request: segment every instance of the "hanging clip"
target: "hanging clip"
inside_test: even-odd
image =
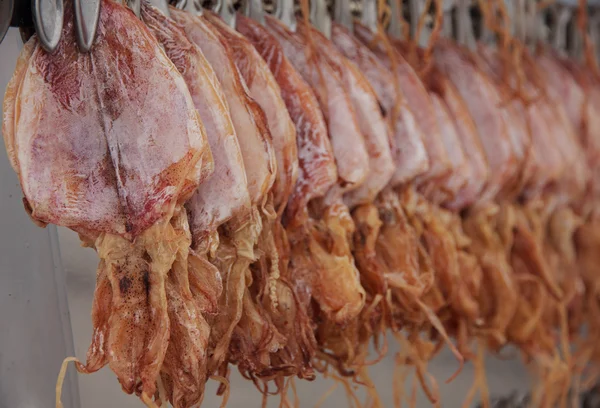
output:
[[[126,1],[128,6],[134,13],[138,18],[140,18],[141,12],[141,0],[128,0]],[[81,1],[87,1],[85,0],[78,0]]]
[[[404,36],[405,31],[404,30],[403,24],[405,24],[405,20],[403,18],[403,11],[401,6],[402,2],[398,0],[391,0],[390,7],[391,14],[390,23],[388,29],[388,33],[393,37],[404,40],[407,40]]]
[[[474,50],[476,46],[476,42],[475,37],[473,30],[473,24],[470,16],[469,9],[469,0],[458,0],[458,24],[457,37],[459,43],[463,45],[472,50]]]
[[[312,24],[322,33],[328,38],[332,37],[331,36],[331,19],[328,12],[327,7],[325,0],[311,0],[310,9],[310,19]]]
[[[264,12],[262,0],[246,0],[244,7],[244,14],[249,17],[258,22],[263,26],[265,22],[264,16]]]
[[[101,0],[75,0],[74,3],[76,29],[78,45],[81,51],[86,52],[90,50],[94,41],[99,18]]]
[[[0,44],[4,38],[9,27],[10,27],[13,14],[14,6],[14,0],[0,0]]]
[[[456,0],[443,0],[443,23],[442,27],[441,36],[449,39],[453,37],[454,33],[454,22],[452,16],[452,12],[456,5]]]
[[[149,0],[150,4],[157,9],[163,14],[168,17],[170,16],[168,0]]]
[[[420,40],[416,38],[417,32],[418,23],[422,12],[422,8],[419,0],[408,0],[409,11],[410,17],[410,36],[418,42]]]
[[[563,7],[556,7],[556,23],[554,28],[554,32],[552,36],[552,47],[560,53],[566,53],[567,43],[567,28],[570,21],[573,15],[571,8]]]
[[[361,23],[372,31],[377,33],[378,27],[378,19],[377,4],[377,0],[364,0],[363,3],[362,15],[361,19]]]
[[[203,11],[202,6],[200,2],[200,0],[179,0],[176,5],[176,8],[183,10],[193,15],[200,16],[202,15]]]
[[[294,0],[276,0],[276,6],[275,15],[283,24],[287,26],[290,30],[295,31],[297,26],[294,7]]]
[[[33,23],[41,45],[46,51],[51,52],[56,48],[60,40],[63,26],[64,12],[63,0],[33,0]]]
[[[334,21],[341,25],[345,27],[352,32],[353,30],[353,18],[350,6],[351,1],[347,0],[335,0],[333,13]]]
[[[235,28],[236,20],[236,13],[231,0],[218,0],[213,10],[214,12],[218,13],[222,20],[230,27]]]

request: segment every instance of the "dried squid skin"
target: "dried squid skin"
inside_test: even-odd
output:
[[[88,244],[93,241],[101,259],[93,309],[94,334],[88,356],[88,366],[78,364],[79,371],[92,372],[109,363],[127,393],[140,392],[143,398],[152,398],[156,389],[155,383],[167,349],[170,325],[166,305],[165,280],[174,259],[172,215],[211,171],[213,165],[204,130],[184,81],[146,27],[124,6],[105,0],[101,8],[97,44],[90,53],[79,54],[74,36],[72,9],[67,10],[61,43],[53,54],[46,54],[34,39],[25,49],[32,56],[16,77],[20,84],[10,88],[4,106],[13,112],[6,117],[11,123],[5,126],[7,144],[18,173],[32,218],[69,227],[79,232]],[[164,106],[173,107],[174,112],[166,121],[161,113]]]
[[[365,77],[360,71],[357,66],[343,56],[329,40],[315,28],[299,21],[298,26],[298,32],[311,36],[315,41],[315,45],[331,67],[338,73],[346,89],[352,103],[359,127],[364,137],[365,144],[369,159],[369,172],[365,181],[361,186],[345,195],[344,200],[351,209],[357,205],[370,204],[377,195],[388,183],[392,176],[395,169],[391,154],[389,142],[390,138],[388,126],[383,117],[375,94]],[[310,34],[306,33],[310,29]]]
[[[332,186],[323,200],[313,200],[311,206],[316,217],[305,219],[304,225],[299,225],[294,229],[287,229],[292,251],[290,269],[294,275],[306,279],[308,295],[313,296],[328,319],[336,323],[343,324],[356,317],[364,305],[365,293],[361,286],[350,248],[353,233],[355,229],[349,210],[342,201],[342,193],[355,189],[364,182],[368,171],[368,156],[365,149],[364,140],[354,117],[351,102],[338,75],[325,59],[313,53],[314,63],[308,59],[304,51],[309,41],[306,34],[290,32],[284,25],[273,18],[266,16],[266,25],[270,32],[279,42],[284,53],[316,93],[327,123],[331,142],[338,169],[338,183]],[[321,77],[327,87],[326,93],[321,86]]]
[[[274,205],[278,213],[287,202],[290,193],[298,178],[298,158],[296,140],[296,130],[283,101],[280,88],[266,63],[247,39],[224,23],[221,19],[211,12],[206,12],[206,17],[227,42],[230,48],[236,65],[248,88],[250,96],[255,100],[265,113],[269,130],[273,140],[273,146],[277,161],[277,176],[272,189]]]
[[[220,242],[215,253],[211,255],[211,262],[216,265],[222,275],[224,290],[219,300],[219,315],[213,319],[210,343],[213,350],[208,370],[212,372],[226,361],[235,327],[243,317],[244,299],[249,295],[246,290],[247,284],[251,282],[249,265],[259,258],[255,246],[259,239],[263,226],[261,214],[265,207],[271,205],[269,192],[276,178],[277,164],[271,135],[267,126],[267,119],[262,109],[250,96],[248,89],[234,61],[233,53],[225,37],[212,26],[206,17],[197,17],[181,11],[173,10],[172,17],[183,26],[189,38],[200,47],[206,58],[212,66],[220,82],[227,100],[243,157],[247,177],[251,208],[236,215],[220,228]],[[272,348],[276,349],[281,346],[275,344]]]
[[[281,46],[268,30],[252,20],[242,15],[237,15],[236,20],[237,28],[255,47],[267,63],[278,84],[289,115],[296,127],[299,168],[298,178],[291,196],[286,206],[285,219],[287,224],[297,225],[303,222],[307,218],[306,208],[308,202],[315,198],[322,197],[337,180],[337,172],[333,155],[332,147],[327,135],[327,130],[322,113],[319,108],[317,99],[310,88],[283,53]]]
[[[360,130],[363,134],[369,158],[369,173],[364,183],[356,189],[344,195],[344,203],[354,211],[351,222],[345,223],[346,236],[352,234],[352,240],[356,243],[352,255],[359,269],[361,281],[372,286],[375,279],[375,289],[381,292],[369,292],[371,296],[385,293],[385,281],[382,270],[375,268],[383,267],[375,259],[374,239],[381,223],[378,218],[377,209],[371,203],[389,182],[395,171],[395,166],[390,147],[390,130],[383,116],[375,93],[365,76],[360,72],[359,68],[350,61],[324,36],[316,29],[299,21],[297,30],[305,36],[311,36],[318,51],[332,68],[339,75],[352,102]],[[359,359],[366,358],[361,351],[369,342],[369,337],[361,338],[362,325],[371,323],[371,316],[361,316],[342,330],[334,324],[320,324],[318,339],[322,347],[331,350],[331,356],[341,363],[350,366],[361,363]],[[362,234],[358,232],[354,223],[358,216],[364,233],[371,231],[371,248],[363,248]],[[331,284],[322,290],[331,292],[335,289]],[[351,242],[349,238],[345,240],[339,240],[340,244]],[[316,300],[323,295],[315,291]],[[344,236],[341,228],[338,236]],[[366,267],[364,273],[360,266]],[[339,367],[341,373],[346,369]],[[320,301],[320,306],[327,303]]]
[[[277,165],[270,132],[267,127],[265,114],[255,101],[249,96],[247,88],[234,62],[231,50],[222,36],[202,17],[171,8],[171,17],[183,27],[189,39],[198,46],[212,67],[220,83],[229,106],[232,120],[237,133],[246,171],[251,202],[255,204],[262,203],[265,193],[270,190],[274,182],[277,170]]]
[[[214,71],[198,47],[186,37],[184,28],[152,6],[145,2],[142,5],[142,18],[161,44],[166,54],[182,75],[187,85],[197,110],[207,131],[208,140],[215,160],[215,171],[209,179],[200,185],[194,194],[186,204],[190,217],[190,223],[195,247],[199,246],[202,241],[209,238],[211,233],[235,214],[249,206],[249,198],[246,175],[243,165],[243,159],[224,93]]]
[[[445,203],[446,207],[452,210],[461,210],[467,208],[477,201],[476,200],[485,187],[489,177],[490,169],[480,140],[478,135],[476,126],[466,107],[465,103],[452,83],[446,79],[437,83],[443,85],[443,99],[453,119],[457,133],[459,138],[470,169],[468,172],[469,176],[468,182],[452,201]]]
[[[281,279],[276,282],[275,289],[277,305],[267,301],[266,306],[270,313],[271,318],[280,333],[287,337],[287,342],[284,348],[272,358],[272,365],[284,369],[286,365],[291,365],[300,378],[315,378],[311,365],[316,347],[313,331],[307,312],[307,307],[310,300],[310,276],[305,280],[301,274],[295,272],[303,261],[310,261],[306,243],[310,222],[307,205],[315,199],[323,196],[337,182],[337,173],[332,149],[324,119],[315,96],[310,88],[284,55],[282,47],[269,31],[258,23],[242,15],[238,15],[236,21],[237,29],[250,41],[265,60],[279,85],[285,105],[296,128],[299,165],[298,179],[288,202],[282,221],[287,230],[277,223],[273,227],[279,230],[274,232],[279,259],[279,267]],[[267,266],[259,266],[258,272],[263,273]],[[299,257],[291,256],[292,251],[298,251]],[[296,243],[290,248],[290,241]]]
[[[337,164],[339,182],[335,194],[347,192],[357,188],[365,181],[369,171],[369,160],[363,136],[356,120],[352,103],[338,74],[319,53],[312,52],[312,59],[308,59],[305,50],[308,45],[307,36],[300,32],[294,33],[287,29],[283,24],[270,16],[266,16],[266,25],[272,35],[277,38],[287,58],[310,86],[317,97],[328,127],[329,136]]]
[[[443,183],[436,183],[426,184],[422,189],[422,194],[433,203],[442,204],[456,199],[460,192],[468,182],[469,168],[458,134],[449,111],[441,97],[435,94],[431,94],[431,99],[439,126],[441,139],[448,154],[451,165],[450,174],[443,181]]]
[[[600,163],[600,140],[594,136],[600,128],[600,121],[597,112],[600,105],[600,89],[594,78],[593,80],[585,70],[573,63],[556,55],[549,49],[540,48],[539,52],[535,56],[540,68],[545,72],[543,79],[548,88],[548,93],[554,104],[561,104],[572,127],[579,139],[579,144],[584,148],[588,168],[591,173],[588,195],[597,196],[599,190],[598,185],[598,163]],[[587,213],[589,209],[582,208]]]
[[[440,137],[440,130],[435,115],[433,105],[427,92],[417,74],[401,54],[401,48],[393,39],[396,63],[396,75],[398,79],[406,101],[411,108],[416,122],[421,131],[421,135],[429,160],[429,168],[417,178],[418,183],[444,179],[450,171],[450,162]],[[354,28],[354,34],[362,43],[368,46],[388,69],[393,70],[393,64],[383,44],[374,40],[375,33],[363,25],[355,23]]]
[[[5,135],[17,157],[21,183],[33,217],[41,221],[99,233],[105,232],[131,239],[164,215],[165,210],[182,195],[189,195],[198,183],[198,177],[212,166],[210,151],[206,149],[206,136],[195,110],[190,110],[191,99],[182,79],[143,24],[137,22],[129,27],[130,16],[118,5],[109,2],[101,16],[100,38],[106,40],[92,54],[80,54],[70,41],[74,41],[71,21],[65,24],[65,38],[53,54],[47,54],[36,46],[22,79],[15,101],[28,97],[27,107],[13,117],[14,123]],[[161,100],[170,95],[170,104],[179,110],[181,119],[169,130],[170,121],[159,120],[158,104],[147,103],[151,99]],[[132,53],[131,44],[113,33],[122,30],[139,32],[140,51]],[[174,139],[167,150],[154,145],[155,132],[172,135]],[[111,76],[119,67],[132,65],[148,66],[145,74],[119,69],[119,75]],[[130,122],[142,122],[147,130],[136,138]],[[181,179],[189,166],[196,166],[195,178]],[[158,87],[149,84],[154,76],[169,78]],[[146,103],[148,109],[143,114],[132,107]],[[65,188],[54,189],[59,180]],[[62,137],[56,137],[56,128],[61,129]],[[63,151],[71,152],[67,156],[58,153]],[[202,160],[195,155],[198,150]]]
[[[297,179],[298,165],[295,125],[291,120],[282,97],[280,88],[269,68],[251,42],[225,24],[220,18],[209,12],[204,15],[223,37],[232,50],[232,55],[237,67],[249,88],[250,96],[254,98],[265,113],[273,139],[278,171],[274,189],[268,194],[273,195],[272,204],[270,196],[260,211],[263,225],[262,233],[258,238],[256,251],[260,254],[260,259],[252,266],[253,274],[248,276],[251,288],[245,291],[243,313],[234,334],[231,350],[233,360],[237,361],[238,367],[250,377],[257,375],[263,378],[275,376],[283,370],[289,372],[289,366],[276,366],[270,363],[271,354],[275,353],[285,345],[285,339],[273,324],[270,314],[277,305],[277,286],[281,276],[279,261],[280,257],[276,242],[282,239],[275,236],[284,230],[277,227],[281,220],[281,214]],[[264,267],[269,271],[257,270]]]
[[[525,122],[521,124],[520,134],[530,134],[531,144],[523,170],[523,184],[519,189],[522,196],[528,199],[532,199],[538,197],[548,185],[556,181],[559,174],[563,171],[565,163],[556,149],[552,148],[548,142],[548,138],[552,137],[555,118],[547,116],[548,110],[544,98],[538,98],[532,102],[527,103],[517,98],[509,99],[515,77],[505,74],[498,53],[487,47],[480,46],[479,53],[482,62],[481,66],[487,71],[489,77],[495,80],[505,99],[511,103],[506,107],[511,109],[509,113],[514,123]],[[532,84],[525,82],[521,91],[533,96],[536,91]]]
[[[488,202],[497,196],[507,184],[511,182],[515,169],[516,160],[504,120],[497,110],[502,101],[498,92],[489,79],[483,75],[479,69],[474,66],[467,53],[456,45],[440,41],[435,49],[434,55],[436,64],[440,69],[452,82],[458,91],[475,123],[490,169],[489,178],[485,189],[480,196],[477,202],[481,204]]]
[[[577,86],[569,95],[569,100],[562,94],[555,93],[554,80],[546,70],[542,71],[538,65],[534,64],[533,58],[529,56],[527,60],[528,78],[535,78],[548,90],[542,100],[546,109],[548,120],[552,120],[556,125],[552,127],[555,147],[562,155],[565,165],[554,192],[555,196],[561,198],[561,203],[569,203],[579,212],[585,212],[585,205],[581,204],[581,198],[594,193],[595,188],[593,175],[597,172],[598,155],[600,144],[594,134],[595,129],[598,129],[599,122],[595,113],[590,113],[591,108],[598,103],[600,96],[597,80],[586,70],[578,66],[572,61],[567,62],[567,70],[573,74],[582,87],[589,89],[589,95],[584,99],[585,103],[582,107],[584,116],[583,127],[572,122],[570,110],[574,110],[569,105],[572,93],[577,92]]]
[[[429,165],[428,157],[423,144],[420,128],[416,125],[414,115],[402,101],[403,96],[398,94],[396,88],[390,85],[394,83],[393,73],[384,64],[380,62],[372,51],[349,32],[348,29],[336,23],[332,23],[332,41],[338,49],[342,53],[359,68],[373,89],[384,112],[385,116],[393,130],[390,140],[393,158],[396,165],[396,169],[392,177],[390,184],[394,186],[407,182],[428,169]],[[395,113],[396,103],[400,103],[399,112]]]

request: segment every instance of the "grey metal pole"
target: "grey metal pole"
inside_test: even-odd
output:
[[[54,406],[56,381],[58,372],[64,357],[74,355],[74,350],[65,283],[65,276],[61,262],[57,231],[53,225],[42,229],[33,224],[24,210],[21,199],[22,194],[17,177],[10,165],[4,149],[0,148],[0,372],[0,408],[45,408]],[[14,70],[21,43],[18,30],[10,29],[0,47],[0,88],[2,95]],[[64,384],[62,400],[65,408],[80,408],[80,401],[74,368],[70,367]]]

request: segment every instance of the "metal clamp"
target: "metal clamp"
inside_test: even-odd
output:
[[[263,26],[265,22],[264,16],[264,12],[262,0],[246,0],[244,7],[244,14],[258,22]]]
[[[4,38],[9,27],[10,27],[13,14],[14,6],[14,0],[0,0],[0,44]]]
[[[49,52],[53,51],[57,46],[60,40],[62,31],[64,15],[63,0],[33,0],[33,23],[41,45]],[[83,25],[79,23],[76,25],[78,29]],[[78,4],[81,0],[75,1]]]
[[[334,21],[345,27],[352,32],[353,29],[353,18],[351,8],[351,0],[335,0],[334,3],[334,8],[333,13]]]
[[[377,31],[378,16],[377,9],[377,0],[363,0],[363,6],[361,20],[362,24],[364,25],[374,32]]]
[[[218,13],[222,20],[228,25],[233,28],[235,28],[236,17],[236,13],[231,0],[218,0],[213,9],[214,12]]]
[[[408,40],[403,38],[404,33],[404,28],[402,25],[405,23],[402,17],[403,11],[401,6],[402,2],[397,0],[392,0],[390,5],[391,15],[390,23],[388,29],[388,33],[393,37]]]
[[[64,0],[34,0],[30,3],[24,0],[0,0],[0,42],[1,42],[9,26],[18,27],[26,31],[33,26],[41,45],[46,51],[51,52],[55,50],[61,38],[64,19]],[[91,49],[96,34],[100,11],[101,0],[74,0],[74,14],[76,37],[80,50],[85,53]]]
[[[310,19],[312,24],[329,39],[331,36],[331,19],[328,12],[327,7],[325,0],[311,0],[310,5]]]
[[[473,24],[469,12],[469,0],[458,0],[458,18],[457,37],[459,43],[462,44],[471,49],[475,49],[476,45],[475,35],[473,31]]]
[[[88,52],[91,48],[96,34],[100,11],[100,6],[101,0],[75,0],[74,4],[75,8],[75,17],[78,45],[83,52]]]
[[[201,16],[203,12],[202,6],[200,2],[200,0],[179,0],[176,4],[176,8],[180,9],[197,16]]]
[[[277,0],[276,3],[275,16],[292,31],[295,31],[297,26],[294,7],[294,0]]]

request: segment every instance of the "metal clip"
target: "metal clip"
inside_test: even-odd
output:
[[[564,7],[559,8],[555,8],[556,18],[556,23],[554,28],[554,32],[551,39],[553,47],[560,52],[566,52],[567,41],[567,28],[570,21],[572,17],[572,9]]]
[[[176,4],[176,8],[187,12],[197,16],[201,16],[203,12],[202,7],[199,0],[179,0]]]
[[[388,33],[393,37],[405,40],[403,26],[404,22],[403,15],[403,11],[401,6],[402,2],[397,0],[391,0],[390,8],[391,12],[391,16],[390,23],[388,29]]]
[[[411,35],[420,46],[426,46],[430,35],[430,30],[425,23],[421,28],[421,32],[417,33],[418,23],[422,13],[427,13],[430,11],[424,9],[424,5],[422,1],[418,0],[409,0],[409,4],[411,20]],[[419,38],[416,38],[417,34],[419,33]]]
[[[95,38],[100,12],[100,6],[101,0],[75,0],[74,3],[77,39],[79,47],[82,52],[86,52],[90,50]]]
[[[473,26],[469,11],[469,0],[458,0],[458,22],[457,39],[459,43],[473,50],[476,46],[476,42],[475,37],[473,30]]]
[[[7,31],[11,24],[11,20],[13,15],[14,5],[14,0],[0,0],[0,44],[5,36]]]
[[[51,52],[56,48],[60,40],[63,26],[64,13],[63,0],[34,0],[33,5],[33,20],[38,38],[42,46],[46,51]]]
[[[334,5],[333,16],[335,21],[346,28],[351,31],[353,30],[353,18],[351,10],[350,0],[335,0]]]
[[[579,61],[583,55],[583,34],[580,30],[578,24],[572,24],[567,26],[567,31],[569,31],[569,37],[572,39],[571,44],[566,45],[571,49],[567,49],[567,52],[573,57]]]
[[[328,38],[332,37],[331,36],[331,19],[328,12],[327,7],[325,0],[311,0],[310,9],[310,19],[313,25],[320,31]]]
[[[276,5],[275,16],[292,31],[295,31],[297,26],[294,7],[294,0],[277,0]]]
[[[163,14],[168,17],[170,16],[169,5],[167,1],[168,0],[149,0],[150,4],[157,9]]]
[[[139,19],[141,15],[141,0],[127,0],[127,4],[128,6],[134,13]]]
[[[264,12],[262,0],[246,0],[244,7],[244,14],[258,22],[263,26],[265,22],[264,16]]]
[[[593,10],[590,15],[589,24],[590,33],[591,39],[592,44],[593,44],[596,57],[598,57],[600,50],[600,12],[597,10]]]
[[[453,37],[454,31],[454,21],[452,17],[452,12],[456,5],[456,0],[443,0],[443,22],[441,34],[444,38],[448,38],[449,39]]]
[[[213,9],[214,12],[218,13],[222,20],[228,25],[233,28],[235,28],[236,20],[236,13],[231,0],[218,0]]]
[[[378,27],[377,0],[364,0],[363,3],[361,22],[364,26],[368,27],[371,31],[376,32]]]

